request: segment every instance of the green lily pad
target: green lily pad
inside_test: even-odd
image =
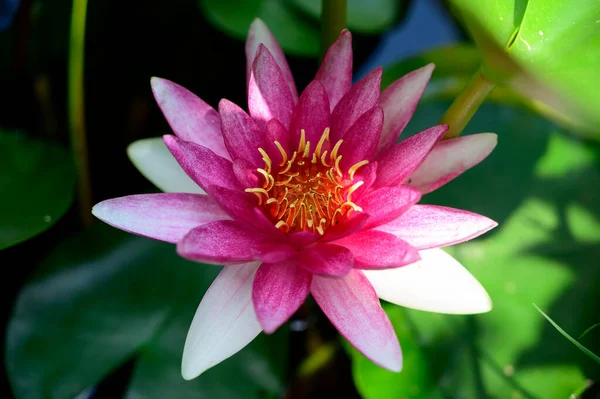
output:
[[[268,338],[270,351],[265,350],[265,337],[260,337],[235,356],[210,370],[192,382],[185,382],[180,373],[180,364],[185,336],[197,306],[207,288],[219,271],[219,267],[195,264],[177,257],[174,246],[126,234],[105,225],[97,224],[92,229],[61,243],[42,264],[37,274],[29,281],[20,294],[7,333],[6,362],[10,383],[17,398],[73,397],[96,384],[129,359],[136,357],[133,378],[128,387],[126,397],[229,398],[259,397],[262,393],[273,394],[282,390],[281,373],[285,346],[280,345],[280,340]],[[235,374],[235,384],[229,383]]]
[[[200,5],[206,17],[214,26],[230,35],[245,40],[250,25],[255,18],[261,18],[273,33],[284,50],[292,54],[304,56],[315,56],[319,53],[320,39],[319,26],[304,19],[296,14],[293,9],[287,6],[284,0],[234,0],[230,1],[210,0],[199,0]]]
[[[397,20],[400,10],[402,1],[396,0],[348,0],[347,5],[347,22],[348,28],[355,32],[367,34],[376,34],[381,33],[392,27]],[[301,11],[314,19],[319,20],[321,15],[322,5],[322,0],[286,0]]]
[[[596,307],[600,283],[597,278],[597,260],[600,255],[600,168],[597,149],[562,132],[548,121],[525,110],[500,105],[483,105],[466,129],[465,134],[494,130],[499,136],[498,148],[487,159],[455,180],[424,198],[424,202],[466,209],[486,215],[500,222],[498,227],[479,239],[448,248],[449,252],[462,262],[485,287],[493,300],[494,308],[490,313],[474,316],[443,315],[406,309],[402,312],[386,309],[400,336],[401,344],[411,350],[416,341],[423,354],[422,360],[405,361],[405,370],[381,389],[363,382],[367,377],[373,381],[382,380],[391,373],[372,365],[368,370],[354,358],[355,383],[364,396],[374,398],[411,397],[405,388],[413,367],[429,373],[430,386],[438,388],[444,396],[508,398],[564,398],[584,387],[587,380],[597,376],[597,365],[554,330],[533,307],[532,302],[547,310],[550,316],[568,332],[581,332],[599,319],[600,310]],[[409,134],[421,130],[438,120],[448,106],[445,101],[421,104],[408,128]],[[410,326],[413,336],[406,338],[398,329],[399,322]],[[600,342],[588,342],[590,350],[598,354]]]
[[[31,139],[21,132],[9,132],[0,130],[0,162],[2,169],[0,176],[0,186],[2,190],[0,201],[0,250],[27,240],[48,229],[69,209],[73,199],[75,180],[74,169],[69,153],[56,144]]]

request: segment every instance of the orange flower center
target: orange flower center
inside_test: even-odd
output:
[[[329,128],[326,128],[312,153],[310,141],[306,141],[305,131],[301,129],[301,137],[298,149],[289,156],[278,141],[273,142],[281,153],[282,159],[278,166],[274,166],[271,159],[263,149],[258,148],[266,167],[256,169],[265,178],[262,187],[245,189],[257,196],[259,204],[276,227],[284,232],[297,231],[311,231],[323,235],[327,228],[335,225],[355,212],[361,212],[361,208],[352,202],[351,195],[365,182],[361,181],[354,182],[355,173],[361,167],[367,164],[367,160],[360,161],[349,168],[345,175],[340,168],[341,157],[338,153],[344,140],[339,140],[330,152],[322,150],[325,142],[329,142]]]

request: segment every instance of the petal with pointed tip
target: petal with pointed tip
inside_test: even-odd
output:
[[[379,102],[384,111],[385,118],[381,137],[377,148],[377,152],[384,152],[395,144],[407,124],[411,119],[434,69],[434,64],[429,64],[421,68],[411,72],[398,79],[384,90],[381,94]]]
[[[134,234],[172,243],[178,243],[188,232],[194,228],[213,221],[230,219],[212,199],[205,195],[177,193],[162,193],[160,194],[148,194],[134,195],[106,200],[95,205],[92,209],[92,214],[109,225]]]
[[[446,207],[430,205],[414,205],[398,218],[386,224],[377,227],[377,230],[388,232],[406,241],[411,245],[419,249],[437,248],[470,240],[484,233],[497,226],[496,222],[484,216],[463,210]]]
[[[173,192],[188,193],[205,194],[205,191],[186,174],[166,146],[162,138],[151,138],[136,141],[129,145],[127,149],[127,153],[131,161],[141,174],[161,190],[165,192]]]
[[[248,86],[248,106],[249,112],[252,117],[257,123],[261,129],[264,129],[267,122],[274,118],[278,120],[287,128],[289,128],[291,116],[295,106],[295,102],[284,76],[276,61],[265,46],[261,44],[258,47],[257,54],[252,69]]]
[[[392,234],[381,231],[373,230],[366,230],[345,237],[331,243],[342,246],[350,250],[354,258],[354,267],[360,269],[381,269],[399,267],[412,263],[420,259],[417,249],[413,247],[406,242]]]
[[[311,274],[301,268],[292,260],[286,260],[276,263],[263,263],[258,270],[254,280],[252,296],[255,309],[258,318],[264,330],[268,334],[273,332],[289,319],[298,309],[307,297],[312,278]]]
[[[375,184],[379,187],[399,185],[405,181],[424,161],[433,147],[444,134],[447,130],[447,125],[437,125],[408,138],[391,148],[378,159],[378,170],[377,179]]]
[[[364,113],[352,126],[348,131],[344,137],[344,142],[341,147],[342,158],[340,164],[341,168],[344,172],[358,162],[365,160],[370,160],[376,148],[379,138],[384,118],[383,110],[379,107],[374,107],[373,109]]]
[[[360,270],[352,270],[343,277],[337,278],[314,276],[311,286],[311,293],[320,307],[332,323],[345,338],[358,350],[376,364],[389,370],[399,372],[402,367],[402,356],[399,343],[390,321],[381,307],[374,289]]]
[[[276,119],[272,119],[267,123],[265,131],[265,150],[271,159],[272,163],[275,165],[280,165],[283,160],[281,152],[274,142],[277,141],[288,155],[290,154],[289,133],[287,129]]]
[[[301,95],[292,117],[290,127],[290,136],[293,146],[297,146],[300,140],[301,134],[301,130],[305,129],[305,140],[311,143],[311,151],[315,151],[314,150],[325,129],[330,126],[330,113],[329,102],[325,88],[321,82],[315,80],[308,85]]]
[[[236,264],[258,260],[272,263],[287,259],[297,252],[285,242],[276,241],[273,237],[243,226],[239,223],[231,220],[224,220],[205,224],[190,231],[177,245],[177,251],[179,255],[187,259],[208,264],[227,265]]]
[[[385,187],[371,191],[363,196],[357,201],[357,205],[361,207],[364,213],[371,215],[364,229],[372,228],[389,222],[397,218],[420,200],[421,196],[419,191],[409,186],[403,186],[394,187]]]
[[[295,102],[298,98],[297,91],[293,76],[284,54],[276,39],[264,22],[257,17],[250,26],[246,42],[245,48],[247,64],[246,63],[247,77],[247,82],[249,81],[251,70],[259,45],[262,44],[268,49],[279,66],[288,85]]]
[[[332,112],[331,119],[331,142],[335,144],[338,140],[342,139],[348,130],[358,119],[363,114],[367,111],[378,105],[382,72],[382,68],[378,67],[354,85],[351,88],[340,100]]]
[[[435,190],[458,176],[470,168],[476,165],[488,156],[497,144],[497,135],[492,133],[482,133],[480,134],[469,135],[438,142],[421,165],[410,177],[408,184],[417,188],[423,193],[427,193]]]
[[[221,117],[223,134],[225,145],[230,154],[233,159],[244,159],[257,166],[263,166],[262,157],[258,149],[264,145],[264,134],[254,120],[243,110],[240,107],[226,99],[222,99],[219,103],[219,113]]]
[[[230,159],[224,144],[221,132],[221,122],[218,114],[213,108],[187,89],[168,80],[154,77],[151,81],[152,90],[156,100],[164,115],[176,135],[183,140],[190,141],[208,148],[223,158]]]
[[[340,34],[339,38],[330,46],[316,75],[315,79],[320,81],[325,86],[330,102],[330,108],[332,111],[339,101],[350,89],[352,82],[352,65],[353,61],[352,40],[350,32],[345,29]]]
[[[214,281],[204,296],[196,312],[187,335],[183,352],[182,367],[182,375],[184,379],[189,380],[195,378],[205,371],[233,355],[250,343],[261,332],[261,327],[255,312],[251,297],[254,276],[260,262],[225,267]]]
[[[308,271],[315,274],[335,276],[342,276],[351,270],[354,264],[354,260],[352,252],[344,247],[339,245],[323,243],[317,243],[316,245],[304,248],[300,252],[297,257],[298,264]]]
[[[486,312],[492,309],[491,299],[478,281],[456,260],[441,249],[430,249],[419,252],[423,260],[400,268],[383,270],[370,270],[364,272],[381,299],[405,307],[432,312],[454,314],[473,314]]]

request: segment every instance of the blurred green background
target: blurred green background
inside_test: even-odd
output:
[[[87,228],[81,223],[75,169],[71,149],[69,117],[80,111],[68,103],[70,29],[72,0],[1,0],[0,9],[0,261],[5,273],[1,285],[8,298],[2,305],[5,370],[2,377],[2,396],[21,398],[324,398],[333,395],[348,398],[594,398],[600,396],[600,367],[556,331],[533,306],[534,302],[575,339],[600,319],[600,145],[600,3],[594,0],[452,0],[348,0],[348,26],[353,34],[356,78],[378,65],[385,65],[383,87],[410,71],[433,61],[437,68],[405,136],[435,124],[478,68],[499,84],[463,133],[497,132],[499,145],[488,159],[453,182],[424,198],[424,202],[468,209],[499,221],[499,226],[482,238],[448,249],[480,280],[494,301],[494,311],[478,316],[446,316],[384,305],[400,339],[405,357],[403,373],[394,374],[375,366],[340,339],[311,301],[288,325],[270,337],[263,334],[243,351],[189,383],[181,378],[179,369],[184,337],[196,307],[219,268],[191,263],[176,256],[173,246],[131,236],[97,222]],[[165,77],[187,87],[215,107],[221,97],[245,105],[244,37],[252,19],[262,17],[284,47],[299,89],[309,84],[318,66],[321,3],[317,0],[233,0],[111,1],[89,1],[87,12],[83,77],[85,124],[93,202],[123,195],[156,191],[128,161],[124,148],[133,141],[171,132],[154,101],[148,84],[151,76]],[[600,351],[600,329],[591,331],[579,341],[597,355]]]

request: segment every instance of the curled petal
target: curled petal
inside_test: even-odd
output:
[[[230,219],[213,200],[205,195],[177,193],[162,193],[160,194],[150,194],[134,195],[102,201],[93,207],[92,212],[96,217],[112,226],[131,233],[171,243],[178,243],[190,230],[207,223],[218,220]]]
[[[382,92],[380,98],[380,106],[383,108],[385,117],[381,137],[377,149],[377,153],[384,152],[395,144],[405,127],[412,117],[420,99],[435,67],[433,63],[425,66],[409,73],[397,80]]]
[[[397,305],[415,309],[439,313],[460,314],[473,314],[486,312],[492,309],[491,300],[483,287],[458,261],[440,249],[430,249],[419,252],[423,260],[400,268],[383,270],[369,270],[364,272],[380,298]]]
[[[392,371],[399,372],[402,367],[402,356],[399,343],[390,321],[381,307],[374,289],[360,270],[353,270],[342,277],[336,278],[313,276],[311,287],[311,293],[320,307],[332,323],[345,338],[358,350],[373,362],[378,365]]]
[[[312,276],[301,268],[292,260],[286,260],[276,263],[263,263],[258,270],[254,280],[252,296],[255,309],[259,320],[266,333],[272,333],[290,318],[303,303],[308,294]]]
[[[377,230],[388,232],[404,240],[418,249],[438,248],[470,240],[484,233],[497,226],[496,222],[484,216],[463,210],[446,207],[429,205],[414,205],[398,218],[386,224],[377,227]]]
[[[407,183],[417,188],[423,193],[427,193],[435,190],[458,176],[470,168],[476,165],[488,156],[497,144],[497,135],[492,133],[480,133],[482,134],[469,135],[438,142],[421,165],[410,177]]]
[[[199,194],[205,194],[205,191],[186,174],[166,146],[162,138],[151,138],[136,141],[128,146],[127,151],[129,158],[138,170],[151,182],[157,187],[164,192],[194,193]]]
[[[315,274],[335,276],[343,276],[351,270],[354,264],[354,260],[353,255],[350,250],[342,246],[338,245],[322,243],[317,244],[303,249],[299,252],[297,259],[298,264],[308,271]]]
[[[372,230],[366,230],[345,237],[340,240],[334,241],[333,243],[344,247],[350,250],[354,258],[354,267],[361,269],[381,269],[399,267],[412,263],[420,259],[417,249],[408,244],[407,242],[391,234],[382,231]]]
[[[434,146],[445,133],[448,129],[447,125],[438,125],[421,132],[404,140],[390,149],[378,159],[378,171],[376,185],[380,187],[387,186],[394,186],[403,183],[424,161]]]
[[[194,261],[211,264],[224,265],[237,264],[257,260],[272,263],[290,258],[296,253],[295,249],[283,242],[276,241],[273,237],[242,226],[234,220],[212,222],[191,230],[177,245],[177,251],[180,256]]]
[[[352,65],[353,61],[352,40],[350,32],[345,29],[340,34],[339,38],[330,46],[316,75],[315,79],[320,81],[324,86],[327,92],[329,99],[332,111],[339,101],[350,89],[352,82]]]
[[[218,114],[214,109],[191,92],[183,87],[168,80],[154,77],[151,81],[152,90],[156,100],[164,115],[176,135],[183,140],[190,141],[208,148],[216,154],[229,160],[229,154],[226,150],[221,132],[221,122]]]
[[[297,101],[298,96],[296,87],[293,76],[284,54],[276,39],[264,22],[260,19],[256,18],[252,23],[249,30],[246,42],[245,48],[247,64],[247,83],[249,81],[252,67],[259,45],[262,44],[268,49],[277,63],[290,89],[294,102]]]
[[[189,380],[195,378],[205,371],[233,355],[250,343],[261,332],[261,327],[255,312],[251,296],[254,276],[260,263],[254,262],[224,268],[214,281],[204,296],[195,314],[186,338],[182,362],[182,375],[184,379]]]
[[[284,76],[276,61],[265,46],[261,44],[258,47],[257,54],[252,69],[248,86],[248,106],[249,112],[252,117],[258,124],[261,129],[264,129],[267,122],[274,118],[280,121],[285,127],[289,127],[291,116],[294,109],[295,102]]]

